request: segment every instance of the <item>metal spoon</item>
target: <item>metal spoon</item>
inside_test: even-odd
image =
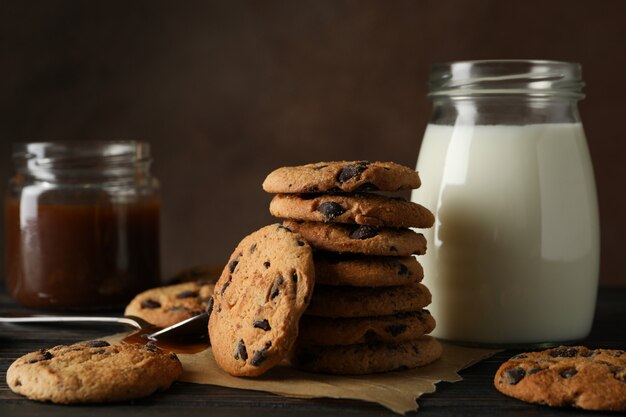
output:
[[[146,321],[136,316],[114,317],[67,316],[60,316],[34,315],[36,316],[18,317],[0,317],[0,323],[76,323],[80,322],[101,323],[113,323],[129,325],[139,330],[146,330],[144,329],[156,330],[155,327]],[[151,333],[146,336],[149,340],[155,340],[163,338],[181,338],[193,336],[197,338],[206,335],[209,315],[205,312],[165,328]]]

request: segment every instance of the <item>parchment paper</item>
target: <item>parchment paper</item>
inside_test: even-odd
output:
[[[454,382],[461,381],[458,371],[495,354],[498,350],[467,348],[442,342],[443,348],[442,357],[434,363],[417,369],[362,376],[341,376],[318,374],[303,372],[287,366],[279,366],[256,378],[241,378],[233,377],[221,370],[216,364],[210,348],[202,352],[191,354],[178,354],[184,368],[184,372],[181,381],[268,392],[289,397],[306,398],[326,397],[331,398],[354,399],[378,403],[395,412],[401,414],[419,409],[416,399],[425,393],[435,392],[435,384],[441,381]],[[116,335],[107,339],[112,342],[120,341],[124,336]]]

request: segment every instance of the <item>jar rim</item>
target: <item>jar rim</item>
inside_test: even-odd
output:
[[[152,161],[150,151],[150,145],[146,142],[135,140],[60,140],[62,141],[21,142],[13,144],[13,159],[18,172],[42,179],[51,179],[59,177],[121,177],[131,175],[139,167],[149,165]]]
[[[27,158],[51,158],[67,156],[77,157],[82,156],[110,156],[133,155],[140,157],[144,155],[149,155],[150,147],[147,142],[136,140],[62,140],[58,141],[33,141],[17,142],[13,144],[13,156]]]
[[[428,85],[429,89],[428,97],[447,96],[458,98],[486,95],[523,95],[542,98],[557,97],[565,97],[575,99],[580,99],[584,97],[581,65],[575,62],[565,61],[530,59],[490,59],[484,60],[452,61],[432,64]]]

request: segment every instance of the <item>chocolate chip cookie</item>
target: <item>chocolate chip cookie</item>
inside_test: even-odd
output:
[[[331,318],[308,316],[303,316],[300,322],[300,332],[297,343],[302,346],[311,345],[347,345],[369,343],[401,343],[416,339],[431,332],[435,326],[435,321],[427,310],[421,310],[387,316],[356,318]]]
[[[418,188],[421,184],[418,173],[413,169],[391,162],[345,161],[337,162],[323,162],[301,166],[283,167],[276,170],[269,174],[263,183],[263,188],[266,192],[275,193],[307,193],[327,192],[386,191],[391,192]]]
[[[367,193],[358,194],[277,194],[270,203],[270,211],[273,216],[292,219],[330,223],[346,223],[376,226],[430,228],[434,222],[434,216],[429,210],[419,204],[408,201],[402,198],[393,198]]]
[[[139,294],[129,303],[125,310],[125,315],[137,316],[158,327],[166,327],[202,313],[207,310],[214,288],[214,284],[203,280],[160,287],[150,289]]]
[[[590,410],[626,411],[626,350],[591,349],[581,346],[571,347],[561,346],[539,352],[533,352],[516,355],[499,367],[494,379],[495,387],[504,394],[524,401],[561,407],[570,406]]]
[[[354,254],[339,254],[331,252],[314,252],[316,284],[331,285],[348,285],[362,287],[395,286],[408,285],[421,281],[423,277],[423,269],[415,257],[396,257],[370,256]]]
[[[135,345],[111,345],[107,342],[97,340],[68,346],[62,345],[30,353],[19,358],[7,370],[7,382],[12,391],[34,400],[65,404],[110,402],[133,399],[147,396],[156,391],[167,389],[182,373],[182,366],[175,354],[164,351],[151,344],[143,346]]]
[[[359,253],[368,255],[389,256],[409,256],[414,254],[423,255],[426,251],[426,241],[423,235],[417,233],[410,229],[382,228],[364,225],[327,224],[319,222],[306,222],[291,220],[284,220],[283,225],[296,232],[300,233],[314,249],[325,251],[344,253]]]
[[[218,266],[216,265],[199,265],[181,270],[169,279],[165,281],[170,285],[177,284],[185,282],[196,281],[210,283],[215,283],[219,278],[223,269],[223,265]]]
[[[279,224],[274,224],[263,228],[244,238],[236,248],[215,287],[213,310],[209,322],[209,333],[216,362],[225,371],[236,376],[256,376],[262,374],[285,358],[295,342],[298,332],[298,320],[308,305],[314,287],[314,269],[311,249],[302,236]]]
[[[362,344],[342,346],[297,346],[291,358],[292,363],[299,368],[309,371],[336,374],[363,374],[383,372],[395,370],[404,370],[426,365],[435,361],[441,356],[442,349],[437,340],[429,336],[423,336],[415,340],[396,344],[379,343],[375,344]]]
[[[418,282],[411,285],[396,287],[383,287],[375,288],[340,286],[328,286],[316,285],[315,293],[305,314],[322,317],[367,317],[391,315],[404,312],[416,311],[431,303],[431,294],[427,287]]]

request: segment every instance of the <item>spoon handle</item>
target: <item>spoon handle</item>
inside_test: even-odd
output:
[[[125,317],[100,317],[78,316],[45,316],[10,317],[0,317],[0,323],[65,323],[91,322],[92,323],[117,323],[129,325],[141,330],[141,325],[135,320]]]

